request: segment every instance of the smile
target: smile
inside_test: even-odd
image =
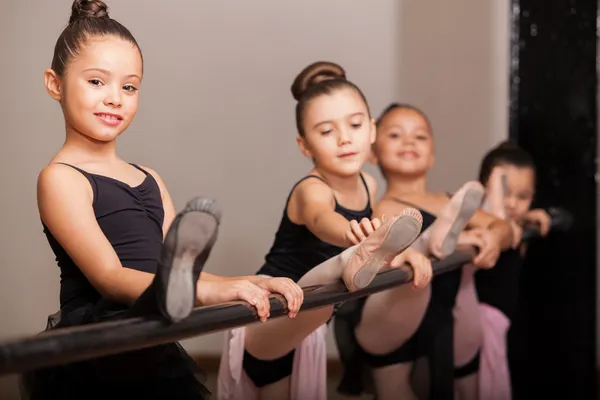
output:
[[[104,123],[110,126],[115,126],[119,124],[123,119],[121,116],[113,114],[101,113],[96,113],[95,115]]]

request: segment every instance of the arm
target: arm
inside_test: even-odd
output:
[[[496,237],[503,251],[512,247],[513,241],[513,232],[510,224],[503,220],[499,219],[488,213],[478,210],[469,222],[469,226],[477,228],[487,229],[492,234]]]
[[[197,306],[217,304],[233,300],[240,299],[248,301],[259,308],[259,315],[264,316],[268,311],[268,297],[267,292],[257,294],[258,288],[279,292],[286,297],[290,311],[290,316],[295,316],[302,302],[303,294],[302,290],[290,280],[284,280],[280,278],[272,279],[259,276],[241,276],[225,277],[205,272],[201,272],[197,283],[197,295],[196,302]],[[176,215],[175,207],[165,184],[156,171],[146,167],[142,167],[154,177],[160,189],[165,216],[163,223],[163,235],[165,238],[169,228]],[[256,299],[263,296],[263,304],[257,304],[250,301],[252,296]]]
[[[222,282],[240,280],[246,280],[252,283],[256,284],[262,282],[265,278],[259,275],[241,276],[237,276],[229,277],[216,275],[206,272],[201,272],[199,279],[205,282]]]
[[[351,247],[353,244],[346,236],[349,229],[349,221],[344,217],[335,211],[335,202],[332,189],[323,182],[316,179],[307,179],[297,186],[291,196],[288,208],[288,216],[295,224],[304,225],[316,236],[323,241],[339,247]]]
[[[112,246],[98,225],[92,206],[93,194],[90,184],[84,176],[66,165],[54,164],[45,168],[39,175],[37,185],[38,207],[42,221],[92,285],[103,297],[124,304],[132,304],[150,284],[154,276],[151,274],[123,267]]]

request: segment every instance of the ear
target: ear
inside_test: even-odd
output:
[[[371,131],[370,144],[372,145],[375,143],[377,135],[377,127],[375,119],[371,118]]]
[[[309,147],[307,141],[306,143],[306,139],[300,136],[296,136],[296,140],[299,148],[301,152],[305,157],[309,158],[313,158],[313,156],[312,152]]]
[[[47,69],[44,73],[44,77],[45,83],[46,88],[51,97],[58,101],[62,100],[61,84],[60,79],[56,73],[56,72],[51,69]]]
[[[378,165],[378,159],[375,150],[375,145],[370,146],[369,155],[367,159],[369,163],[370,163],[373,165]]]
[[[435,148],[432,144],[432,151],[431,156],[429,162],[428,169],[432,169],[434,167],[435,161]]]

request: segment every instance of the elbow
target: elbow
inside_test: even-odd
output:
[[[123,304],[131,305],[135,300],[139,296],[129,295],[127,290],[123,290],[127,280],[120,276],[119,269],[114,269],[106,272],[100,276],[90,279],[90,282],[103,298],[110,301]]]

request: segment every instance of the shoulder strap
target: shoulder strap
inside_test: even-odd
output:
[[[150,175],[150,173],[136,164],[132,163],[129,164],[133,166],[134,166],[134,167],[142,172],[146,175]]]
[[[76,170],[86,177],[87,179],[91,181],[91,174],[84,170],[80,168],[70,164],[62,162],[57,162],[54,164],[60,164],[68,166]]]
[[[297,186],[304,181],[310,178],[315,178],[321,181],[327,185],[328,186],[329,186],[327,182],[322,178],[316,175],[307,175],[295,183],[290,192],[286,201],[286,209],[292,194]],[[335,195],[334,198],[335,200]]]
[[[364,177],[363,173],[360,173],[360,177],[365,188],[368,196],[368,204],[370,204],[370,193],[368,185]]]
[[[91,186],[93,194],[93,202],[95,205],[96,201],[97,195],[98,192],[96,180],[94,178],[90,173],[80,168],[73,165],[61,162],[57,162],[54,164],[60,164],[68,166],[74,169],[79,172],[86,177]]]

